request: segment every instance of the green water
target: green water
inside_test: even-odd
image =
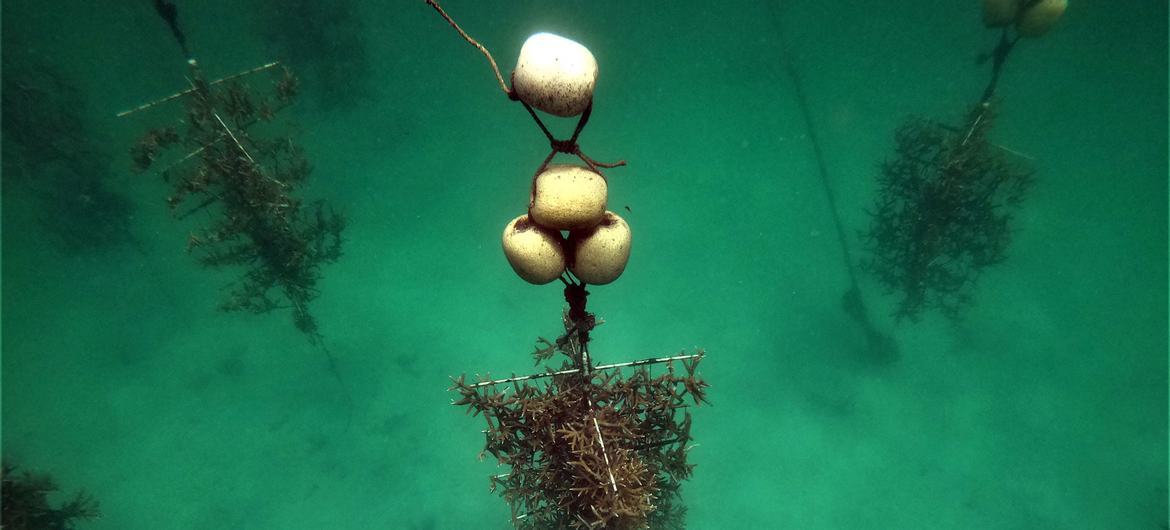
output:
[[[588,45],[601,65],[593,116],[580,142],[596,160],[627,159],[629,166],[609,171],[610,207],[630,221],[634,255],[619,281],[591,289],[590,308],[604,319],[591,348],[600,363],[704,349],[712,406],[694,410],[695,476],[683,486],[689,528],[1165,528],[1167,521],[1167,7],[1164,1],[1073,2],[1060,26],[1044,38],[1021,42],[1004,68],[994,141],[1033,158],[1038,181],[1017,213],[1008,259],[980,275],[974,303],[960,324],[929,313],[920,322],[894,322],[895,299],[863,273],[860,278],[872,319],[900,346],[896,362],[873,362],[862,330],[840,305],[849,282],[809,138],[782,59],[792,60],[804,82],[855,263],[864,259],[857,233],[866,229],[879,163],[892,155],[892,131],[911,112],[956,122],[981,92],[988,72],[973,59],[994,45],[997,34],[982,27],[977,2],[785,2],[781,5],[714,2],[449,2],[443,5],[510,70],[524,38],[537,30],[559,33]],[[156,173],[132,174],[128,149],[146,129],[178,120],[182,107],[174,102],[118,120],[114,113],[187,87],[182,54],[149,2],[3,2],[3,61],[53,69],[78,95],[86,140],[107,172],[104,185],[131,204],[128,243],[69,249],[61,236],[94,221],[59,208],[83,193],[5,169],[3,204],[3,454],[24,468],[51,472],[66,491],[84,488],[100,500],[103,518],[78,524],[82,529],[510,528],[508,505],[487,490],[495,462],[479,462],[482,422],[449,405],[448,375],[528,373],[534,338],[557,334],[563,301],[556,285],[531,286],[516,278],[498,247],[502,226],[527,207],[529,179],[549,148],[528,114],[501,94],[487,63],[422,1],[342,2],[307,16],[295,3],[215,1],[179,3],[179,20],[192,51],[211,79],[250,68],[284,53],[299,54],[305,94],[288,113],[315,167],[304,196],[328,201],[349,217],[344,257],[325,268],[312,309],[352,397],[352,409],[323,355],[292,327],[287,314],[224,314],[214,309],[232,272],[203,270],[183,250],[200,217],[174,221],[164,201],[170,189]]]

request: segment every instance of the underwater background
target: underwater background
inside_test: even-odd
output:
[[[598,362],[631,360],[704,347],[711,405],[692,409],[695,474],[682,488],[691,528],[1167,528],[1167,2],[1160,0],[1076,1],[1050,35],[1020,42],[1000,79],[995,141],[1034,159],[1037,181],[1017,213],[1007,259],[981,274],[973,305],[958,323],[928,312],[919,322],[894,321],[894,299],[869,276],[860,276],[871,316],[899,344],[897,359],[873,358],[863,331],[841,306],[849,281],[809,138],[783,60],[799,69],[856,264],[881,162],[893,156],[893,130],[910,113],[957,123],[979,96],[989,72],[974,59],[994,46],[999,33],[983,28],[977,1],[912,2],[483,2],[448,0],[443,6],[510,71],[523,40],[538,30],[561,34],[589,46],[601,66],[593,113],[580,144],[593,158],[630,163],[609,172],[611,208],[627,218],[635,235],[631,262],[618,282],[593,288],[590,308],[606,321],[592,334]],[[314,167],[303,196],[327,201],[348,218],[342,259],[324,267],[312,309],[345,387],[284,310],[261,315],[215,311],[235,271],[203,269],[184,250],[201,217],[175,220],[165,202],[169,189],[156,172],[132,173],[129,149],[147,129],[177,121],[183,108],[177,101],[118,119],[115,113],[188,87],[184,57],[150,2],[9,1],[2,4],[4,83],[2,442],[6,461],[54,475],[65,494],[84,488],[100,502],[102,518],[76,524],[84,529],[237,528],[510,529],[508,505],[488,490],[488,475],[499,472],[491,457],[479,462],[483,422],[450,405],[449,375],[530,373],[534,340],[559,334],[563,301],[559,285],[532,286],[517,278],[499,250],[501,228],[527,207],[529,180],[549,146],[522,108],[502,96],[486,61],[422,1],[177,1],[188,44],[212,80],[282,57],[300,74],[304,93],[280,122],[294,128]],[[8,93],[31,86],[62,114],[10,102]],[[9,145],[20,137],[45,147],[42,161]],[[573,129],[571,120],[549,120],[562,136]]]

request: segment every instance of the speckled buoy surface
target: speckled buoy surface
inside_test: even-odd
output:
[[[529,213],[533,221],[545,227],[560,230],[569,230],[589,228],[595,226],[600,222],[606,210],[608,185],[603,176],[584,166],[568,165],[551,165],[535,178],[529,204]]]
[[[513,89],[522,101],[535,108],[556,116],[569,117],[581,114],[591,102],[598,75],[598,65],[592,53],[582,45],[569,39],[548,33],[537,33],[528,38],[522,47],[512,79]]]
[[[626,221],[612,211],[606,211],[601,223],[594,228],[571,232],[568,241],[571,262],[569,267],[573,274],[582,281],[589,284],[600,285],[611,283],[621,275],[627,265],[630,254],[632,239],[630,228]]]
[[[521,215],[508,223],[503,232],[502,245],[505,256],[515,272],[524,280],[537,285],[549,283],[559,278],[567,266],[562,235],[554,230],[540,226],[532,222],[528,215]]]

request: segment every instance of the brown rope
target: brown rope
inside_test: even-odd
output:
[[[493,57],[487,49],[463,30],[443,9],[436,0],[426,0],[428,4],[434,8],[467,42],[475,47],[486,56],[490,63],[499,84],[501,88],[508,97],[513,100],[518,99],[514,91],[507,87],[504,81],[496,62]]]

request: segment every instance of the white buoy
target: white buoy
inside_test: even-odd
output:
[[[1067,7],[1067,0],[1041,0],[1022,13],[1016,21],[1016,30],[1019,35],[1025,37],[1039,37],[1048,32],[1062,17]]]
[[[535,178],[530,199],[529,214],[536,223],[546,227],[558,230],[569,230],[591,228],[600,222],[606,210],[607,198],[607,183],[603,176],[584,166],[568,165],[551,165]]]
[[[521,215],[508,223],[503,232],[502,245],[505,256],[515,272],[524,280],[537,285],[546,284],[560,277],[566,266],[566,262],[562,236],[559,232],[537,225],[530,220],[528,215]]]
[[[592,53],[582,45],[569,39],[548,33],[537,33],[528,38],[523,45],[512,78],[512,87],[520,99],[532,107],[557,116],[568,117],[579,115],[586,109],[591,101],[598,76],[598,65]]]
[[[608,284],[617,279],[624,271],[629,259],[632,240],[630,228],[624,219],[610,211],[606,211],[601,223],[594,228],[570,232],[568,243],[572,262],[569,267],[573,274],[583,282],[596,285]]]

